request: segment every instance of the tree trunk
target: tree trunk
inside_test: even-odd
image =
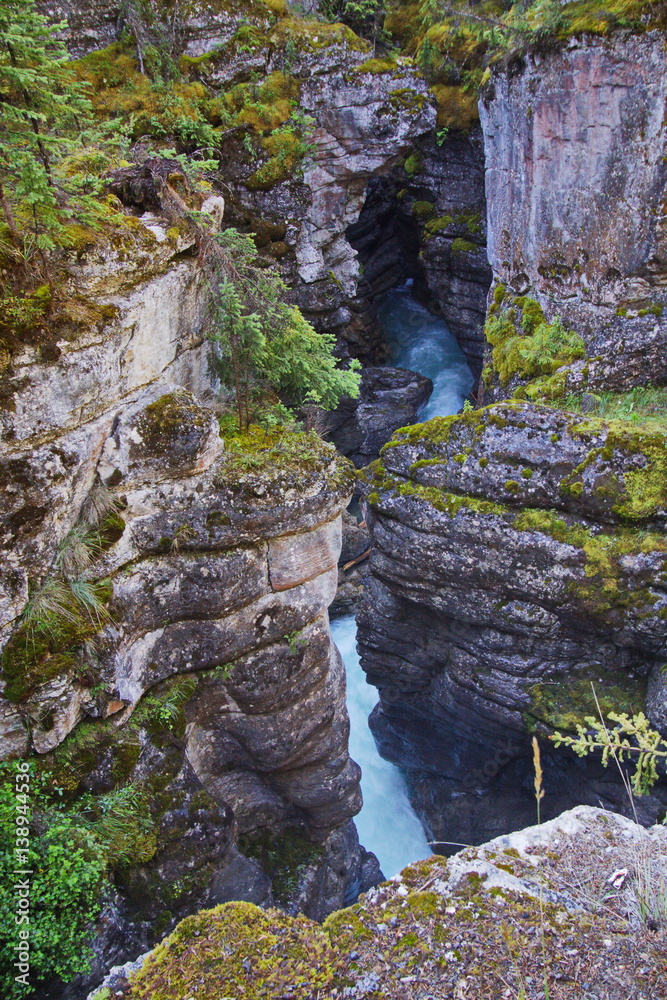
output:
[[[5,194],[2,182],[0,182],[0,202],[3,212],[10,234],[12,241],[18,250],[22,250],[22,241],[14,220],[13,215]]]

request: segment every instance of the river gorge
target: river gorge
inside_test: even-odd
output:
[[[476,8],[438,12],[398,1],[382,9],[383,35],[343,5],[308,9],[276,0],[101,4],[96,0],[30,0],[30,32],[68,50],[60,59],[95,116],[73,133],[30,103],[23,118],[53,130],[53,201],[19,254],[14,215],[27,234],[39,216],[21,201],[26,182],[5,182],[0,335],[0,646],[0,761],[4,762],[0,820],[7,878],[14,869],[14,775],[30,775],[32,919],[30,986],[10,975],[13,896],[0,896],[6,996],[59,1000],[218,1000],[222,997],[580,1000],[666,1000],[667,773],[667,167],[665,27],[658,3],[592,17],[584,0],[563,7],[556,28],[518,21],[515,7],[484,10],[501,35],[475,35]],[[642,791],[602,755],[557,744],[626,717],[632,740],[623,766],[631,773],[644,724],[653,742]],[[358,371],[358,396],[330,389]],[[301,336],[298,374],[285,360]],[[301,391],[316,367],[318,391]]]

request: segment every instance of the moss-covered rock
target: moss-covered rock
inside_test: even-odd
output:
[[[649,835],[624,818],[598,809],[580,808],[563,814],[559,819],[462,852],[450,859],[434,858],[407,867],[394,881],[383,884],[355,905],[330,916],[323,925],[235,902],[189,917],[147,957],[138,971],[128,971],[118,983],[129,1000],[172,1000],[174,995],[217,999],[221,980],[229,998],[289,996],[309,998],[319,991],[333,997],[350,990],[371,992],[393,999],[417,1000],[425,989],[453,994],[463,977],[479,995],[502,992],[508,983],[562,984],[582,971],[594,986],[622,978],[628,990],[638,982],[649,991],[660,981],[660,943],[646,945],[641,973],[631,957],[644,932],[631,925],[620,898],[615,895],[603,913],[595,906],[596,891],[604,892],[609,868],[629,867],[640,842],[653,863],[659,864],[666,838],[657,826]],[[579,872],[576,887],[568,879],[573,863]]]

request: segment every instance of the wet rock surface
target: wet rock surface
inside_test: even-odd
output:
[[[355,400],[345,399],[327,417],[326,437],[334,443],[338,451],[349,458],[358,469],[366,465],[377,457],[382,446],[389,440],[396,429],[415,423],[420,409],[429,400],[433,387],[432,381],[418,373],[394,368],[366,368],[362,371],[359,397]]]
[[[330,617],[337,617],[355,612],[361,601],[369,573],[369,559],[371,548],[371,541],[365,521],[358,522],[357,518],[347,511],[342,514],[342,545],[338,568],[338,585],[336,595],[330,607]]]
[[[412,279],[416,295],[437,315],[442,316],[467,357],[476,376],[481,371],[484,348],[483,327],[491,273],[486,256],[486,207],[484,185],[484,158],[481,132],[477,128],[466,134],[454,129],[438,144],[431,135],[419,138],[409,159],[383,176],[371,179],[358,220],[349,227],[346,236],[359,255],[363,268],[353,309],[351,328],[358,343],[373,358],[382,357],[382,344],[376,325],[376,304],[389,289]]]

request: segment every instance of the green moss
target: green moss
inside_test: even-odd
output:
[[[328,916],[323,923],[323,928],[330,938],[333,944],[344,947],[348,944],[353,945],[355,941],[372,939],[374,935],[372,930],[365,925],[360,916],[361,906],[357,905],[336,911]]]
[[[412,214],[420,219],[428,219],[435,215],[435,207],[433,203],[426,201],[415,201],[412,206]]]
[[[6,684],[4,695],[9,701],[23,701],[40,685],[66,672],[85,677],[95,672],[84,651],[84,643],[96,636],[109,619],[107,608],[111,595],[110,584],[107,580],[81,586],[75,581],[70,582],[51,579],[32,597],[23,613],[20,626],[4,647],[0,661],[0,665]]]
[[[141,731],[148,733],[155,747],[168,747],[177,738],[185,735],[185,705],[196,689],[199,680],[193,675],[181,675],[164,682],[143,697],[129,720],[119,728],[115,716],[102,720],[81,722],[56,749],[41,759],[41,766],[50,775],[55,786],[63,788],[69,796],[77,795],[87,776],[106,759],[115,782],[119,786],[129,781],[138,762],[142,747]]]
[[[416,916],[421,918],[436,917],[442,912],[443,906],[443,897],[437,893],[432,891],[418,891],[409,893],[405,900],[405,907]]]
[[[456,218],[457,224],[466,227],[471,235],[479,235],[482,231],[482,224],[481,215],[479,212],[471,211],[459,213]]]
[[[606,616],[610,612],[622,615],[628,610],[641,614],[649,614],[658,599],[648,588],[653,581],[652,571],[648,571],[647,585],[642,586],[635,575],[628,586],[625,582],[621,561],[624,556],[638,554],[667,553],[667,539],[664,535],[627,528],[619,528],[595,532],[579,522],[573,522],[552,511],[525,509],[515,516],[513,524],[517,530],[541,533],[580,550],[584,558],[584,572],[587,579],[571,582],[568,586],[573,597],[582,603],[589,614]]]
[[[429,236],[434,236],[448,229],[454,225],[454,218],[450,215],[430,219],[426,224],[425,231]]]
[[[210,530],[220,527],[228,526],[231,522],[230,516],[220,511],[213,511],[206,517],[206,527]]]
[[[443,83],[435,83],[431,89],[437,103],[436,125],[437,129],[446,129],[453,128],[464,131],[468,131],[479,122],[479,114],[477,102],[477,95],[474,89],[467,90],[457,84]]]
[[[629,454],[640,455],[643,459],[642,468],[623,472],[623,491],[613,508],[616,513],[626,518],[637,519],[648,517],[667,508],[667,435],[658,431],[627,429],[612,424],[607,440],[607,447]]]
[[[451,253],[473,252],[479,249],[477,245],[469,241],[462,238],[455,238],[451,245]]]
[[[440,490],[434,487],[428,487],[412,482],[396,481],[388,477],[383,485],[383,490],[394,491],[403,497],[412,498],[426,502],[436,510],[454,517],[460,512],[469,513],[491,514],[499,516],[507,514],[508,508],[494,502],[466,495],[460,495]],[[378,497],[378,506],[382,501]]]
[[[537,301],[525,296],[515,298],[514,302],[515,306],[521,309],[521,326],[524,333],[528,336],[532,336],[540,326],[544,325],[546,321],[542,308]]]
[[[255,1000],[260,998],[289,996],[294,1000],[309,1000],[315,995],[330,995],[341,964],[326,932],[316,924],[301,916],[293,918],[272,910],[264,911],[249,903],[235,902],[202,911],[182,921],[171,935],[157,947],[143,967],[131,976],[126,1000],[172,1000],[176,997],[220,998],[222,982],[225,996]]]
[[[564,369],[547,376],[542,376],[534,379],[526,385],[518,388],[513,394],[513,398],[525,398],[535,403],[547,405],[555,405],[556,400],[563,396],[567,388],[568,382],[568,370]]]
[[[368,59],[355,68],[355,73],[365,73],[376,74],[393,73],[400,69],[395,60],[389,57],[384,58],[372,58]]]
[[[613,418],[606,420],[596,416],[588,416],[569,425],[568,433],[586,440],[600,438],[604,439],[604,447],[591,447],[582,463],[561,481],[561,491],[579,496],[585,488],[581,476],[587,468],[596,465],[596,494],[610,499],[614,513],[625,519],[634,521],[650,518],[667,507],[667,421],[663,409],[667,395],[664,390],[633,390],[628,419]],[[639,407],[643,392],[656,408],[644,414],[634,411],[635,402]],[[612,400],[609,407],[612,413],[623,405],[623,396],[618,403]]]
[[[562,8],[560,34],[562,38],[584,34],[607,35],[617,28],[631,28],[637,31],[643,31],[654,24],[664,27],[664,11],[660,11],[660,5],[642,0],[613,0],[601,6],[593,0],[575,0]]]
[[[521,489],[520,485],[517,481],[513,480],[507,480],[504,484],[505,489],[509,492],[514,493],[518,493]]]
[[[531,732],[538,721],[551,729],[575,732],[578,725],[585,725],[586,716],[598,717],[597,699],[604,718],[612,711],[634,715],[645,709],[646,685],[645,679],[630,677],[626,671],[612,671],[600,666],[594,666],[578,676],[568,676],[566,681],[541,682],[529,687],[530,706],[526,710]]]
[[[535,300],[525,297],[514,299],[514,309],[490,312],[485,325],[485,336],[493,348],[492,353],[493,367],[504,386],[513,377],[532,378],[536,376],[550,375],[562,366],[584,356],[585,346],[581,337],[572,331],[566,330],[557,316],[552,323],[547,324],[542,309]],[[515,309],[520,310],[520,322],[518,326]]]
[[[216,480],[218,486],[233,490],[237,495],[246,494],[253,504],[257,503],[257,489],[262,490],[262,496],[274,494],[274,499],[286,489],[304,490],[307,484],[313,485],[318,481],[325,481],[331,490],[352,491],[355,473],[351,464],[336,452],[334,446],[325,442],[314,432],[303,432],[291,430],[284,426],[270,429],[252,424],[243,434],[222,420],[221,432],[225,442],[225,457]]]
[[[529,468],[524,468],[521,473],[522,478],[529,480],[532,478],[533,474],[533,470]]]
[[[409,177],[415,176],[421,172],[423,165],[423,158],[421,152],[415,151],[407,157],[404,163],[404,170]]]
[[[157,453],[171,449],[174,437],[180,433],[184,426],[195,427],[203,429],[208,426],[209,420],[208,414],[189,397],[169,392],[146,407],[142,413],[139,428],[143,443],[142,447]]]
[[[389,97],[392,108],[396,111],[403,113],[416,114],[422,111],[428,102],[427,96],[408,87],[404,87],[393,90],[389,92]]]

